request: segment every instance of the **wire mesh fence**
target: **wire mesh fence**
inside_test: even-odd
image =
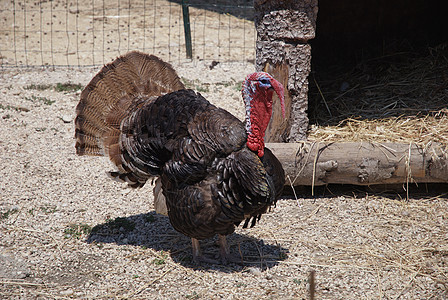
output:
[[[138,50],[156,55],[170,62],[190,60],[187,56],[186,28],[190,28],[192,60],[241,61],[252,61],[255,56],[255,30],[253,22],[253,6],[250,0],[179,1],[157,0],[86,0],[20,1],[0,1],[0,67],[64,66],[73,67],[102,65],[131,50]]]

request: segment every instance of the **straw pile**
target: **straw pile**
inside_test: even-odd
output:
[[[426,144],[430,142],[436,142],[448,145],[448,109],[443,109],[435,113],[427,114],[419,114],[415,116],[405,116],[391,117],[380,119],[357,119],[349,118],[342,121],[337,126],[320,126],[312,125],[309,131],[309,140],[325,142],[344,141],[360,142],[363,141],[388,142]]]
[[[410,143],[426,144],[430,142],[439,142],[443,144],[448,144],[448,44],[444,43],[436,47],[426,49],[424,54],[407,52],[395,53],[377,58],[363,61],[347,72],[336,71],[310,76],[310,92],[309,96],[311,125],[308,134],[308,139],[312,141],[338,142],[347,141],[364,141]]]

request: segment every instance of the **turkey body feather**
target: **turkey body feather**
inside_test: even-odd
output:
[[[195,259],[201,257],[197,240],[211,237],[217,234],[221,237],[232,233],[237,225],[244,221],[244,227],[255,224],[260,217],[280,196],[284,183],[284,173],[280,163],[270,150],[265,148],[262,156],[247,147],[248,133],[244,124],[228,112],[211,104],[197,92],[185,89],[173,68],[156,57],[137,52],[131,52],[106,66],[96,75],[82,93],[77,109],[75,136],[77,154],[82,155],[106,155],[119,169],[110,175],[127,182],[133,187],[141,187],[151,177],[159,177],[162,193],[165,199],[168,215],[173,228],[193,239],[193,255]],[[227,245],[221,244],[221,255],[225,260],[228,253]]]

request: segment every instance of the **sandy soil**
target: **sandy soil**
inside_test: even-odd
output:
[[[186,52],[181,4],[166,0],[103,1],[79,0],[71,2],[60,1],[26,1],[19,3],[7,1],[0,2],[0,64],[4,66],[34,66],[38,65],[81,66],[102,65],[131,50],[139,50],[157,55],[166,61],[177,62],[186,61]],[[239,8],[229,7],[228,2],[216,0],[215,4],[221,2],[218,6],[210,4],[206,1],[193,1],[197,4],[189,7],[191,38],[193,46],[193,59],[227,61],[242,61],[253,60],[255,56],[255,28],[253,22],[243,18],[253,12],[246,7],[251,5],[250,1],[237,0],[232,5],[243,5]]]

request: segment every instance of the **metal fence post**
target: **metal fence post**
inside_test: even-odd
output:
[[[189,7],[185,0],[182,0],[182,11],[183,15],[184,31],[186,46],[186,57],[190,59],[192,59],[192,48],[191,33],[190,22],[189,11]]]

